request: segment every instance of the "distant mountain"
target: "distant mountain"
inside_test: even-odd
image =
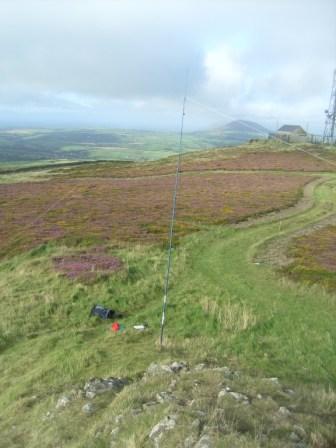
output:
[[[246,120],[235,120],[225,125],[221,128],[218,130],[221,130],[225,132],[233,132],[241,134],[259,134],[267,136],[269,132],[266,128],[259,124],[255,122]]]
[[[192,134],[208,145],[208,147],[219,146],[232,146],[241,144],[250,140],[251,139],[264,138],[268,138],[269,131],[264,127],[256,122],[245,120],[235,120],[221,127],[205,131],[199,131]]]

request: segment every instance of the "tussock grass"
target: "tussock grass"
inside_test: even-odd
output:
[[[214,300],[209,298],[204,298],[202,302],[202,307],[204,312],[208,315],[212,316],[218,322],[221,327],[225,330],[236,332],[249,328],[255,325],[256,321],[256,317],[250,309],[244,304],[234,303],[230,301],[221,304]]]

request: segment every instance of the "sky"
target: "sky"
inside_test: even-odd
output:
[[[285,123],[302,125],[311,132],[322,133],[324,123],[324,110],[328,108],[333,71],[336,67],[336,2],[331,0],[66,0],[0,0],[0,127],[81,127],[151,129],[176,131],[180,125],[182,100],[187,88],[186,126],[189,131],[220,126],[234,119],[246,119],[255,121],[273,129]]]

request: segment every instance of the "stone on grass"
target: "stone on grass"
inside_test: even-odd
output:
[[[121,423],[124,418],[124,417],[121,413],[119,416],[118,414],[115,418],[115,423],[118,425]]]
[[[184,448],[193,448],[195,446],[196,440],[195,436],[191,435],[192,436],[187,437],[184,442]]]
[[[241,393],[235,392],[229,392],[229,395],[235,399],[235,400],[244,402],[248,402],[249,400],[247,396]]]
[[[178,362],[176,361],[170,365],[171,370],[175,373],[177,373],[184,370],[187,370],[187,363],[183,361]]]
[[[151,363],[148,368],[146,372],[145,376],[153,376],[165,374],[179,373],[188,369],[187,364],[183,361],[178,362],[176,361],[169,365],[165,364],[163,364]]]
[[[210,436],[205,434],[205,435],[202,436],[197,443],[196,442],[195,448],[212,448],[213,446],[213,442],[212,444]]]
[[[199,419],[195,419],[191,424],[191,428],[198,430],[199,430],[199,429],[201,426],[201,421]]]
[[[301,439],[305,439],[307,436],[307,434],[305,430],[301,426],[295,425],[293,426],[293,430],[300,438]]]
[[[65,395],[58,399],[56,406],[56,409],[61,409],[67,407],[70,403],[70,399],[69,397]]]
[[[175,389],[177,384],[177,380],[175,379],[173,379],[170,384],[169,387],[170,390],[174,390]]]
[[[105,379],[99,378],[93,378],[88,381],[84,386],[84,390],[86,398],[93,399],[96,395],[105,393],[109,391],[119,392],[124,386],[128,384],[128,379],[110,377]]]
[[[276,377],[272,377],[268,378],[264,378],[264,381],[266,381],[276,385],[280,385],[279,379]]]
[[[164,402],[173,400],[173,396],[172,393],[164,391],[163,391],[156,394],[156,398],[159,403],[163,403]]]
[[[291,412],[286,407],[282,406],[281,406],[278,411],[278,415],[281,417],[287,417],[291,415]]]
[[[224,389],[222,390],[218,393],[218,398],[221,398],[228,395],[228,391],[227,391]]]
[[[237,401],[241,402],[245,404],[248,404],[249,400],[247,396],[241,393],[230,391],[230,388],[225,388],[219,392],[218,397],[219,399],[223,397],[227,396],[231,397]]]
[[[200,371],[205,369],[206,368],[206,364],[205,363],[201,363],[199,364],[198,364],[194,367],[194,371]]]
[[[294,443],[299,442],[301,441],[300,437],[294,432],[292,432],[289,437],[290,441]]]
[[[153,427],[149,435],[149,437],[155,444],[157,447],[159,444],[159,442],[163,436],[164,433],[175,428],[177,420],[177,416],[175,415],[172,415],[168,416],[163,419]]]
[[[146,375],[149,376],[153,376],[165,374],[172,374],[173,372],[169,366],[168,365],[153,363],[151,363],[148,368],[146,372]]]
[[[87,403],[85,404],[84,404],[82,408],[82,412],[88,415],[91,415],[94,411],[94,407],[92,403]]]
[[[85,394],[86,398],[91,399],[95,398],[96,394],[97,393],[91,390],[87,390]]]
[[[54,418],[54,413],[50,411],[49,411],[45,414],[46,415],[42,417],[42,421],[46,421]]]

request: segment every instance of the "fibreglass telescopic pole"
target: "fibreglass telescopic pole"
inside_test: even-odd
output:
[[[166,312],[168,296],[169,288],[169,282],[171,269],[172,255],[172,248],[174,233],[174,229],[176,214],[177,192],[178,192],[180,172],[181,159],[183,147],[183,140],[184,120],[186,107],[187,95],[187,83],[186,85],[186,89],[183,101],[181,121],[181,125],[179,143],[179,150],[176,169],[175,182],[173,197],[172,211],[170,224],[169,235],[168,256],[167,263],[167,267],[164,286],[164,293],[162,311],[161,325],[160,338],[160,348],[162,348],[163,342],[163,337],[164,329],[166,318]]]

